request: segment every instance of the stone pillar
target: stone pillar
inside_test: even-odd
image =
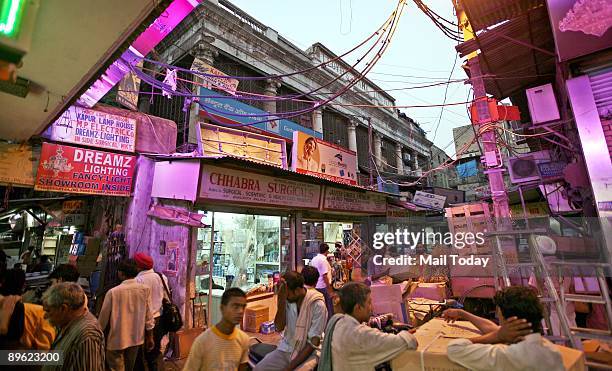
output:
[[[191,49],[191,53],[196,58],[209,65],[212,66],[216,57],[218,56],[218,52],[216,48],[208,42],[204,41],[200,41]],[[188,143],[197,144],[197,137],[196,130],[200,130],[198,124],[202,121],[198,115],[199,109],[199,104],[195,102],[191,104],[189,122]],[[203,79],[195,74],[194,76],[194,82],[197,83],[193,85],[193,93],[197,94],[198,84],[203,83]]]
[[[323,114],[321,109],[317,109],[312,112],[313,116],[313,130],[318,133],[323,134]]]
[[[280,81],[273,79],[266,79],[266,86],[264,90],[264,95],[268,97],[276,97],[279,89],[281,85]],[[263,107],[266,112],[273,114],[277,112],[276,102],[274,99],[269,101],[263,101]]]
[[[396,153],[396,163],[397,171],[398,175],[403,175],[404,173],[404,167],[402,150],[402,146],[400,143],[396,143],[396,149],[395,147]]]
[[[418,152],[416,151],[414,151],[412,155],[413,159],[413,163],[414,169],[415,171],[419,169]]]
[[[380,134],[378,133],[374,133],[373,138],[373,148],[375,159],[375,164],[379,171],[383,171],[382,164],[382,139]]]
[[[348,142],[349,150],[353,151],[357,154],[357,145],[356,132],[357,124],[352,120],[349,121],[348,130]]]

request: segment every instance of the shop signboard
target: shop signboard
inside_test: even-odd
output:
[[[323,210],[334,211],[343,211],[358,212],[380,214],[385,214],[387,209],[386,195],[369,192],[359,192],[331,187],[326,187],[323,205]]]
[[[286,142],[282,139],[275,138],[263,135],[235,129],[200,123],[200,127],[198,141],[201,154],[206,157],[220,157],[229,155],[283,168],[287,170],[286,155]]]
[[[446,201],[446,196],[437,195],[420,191],[416,191],[412,202],[416,205],[428,208],[430,209],[441,210],[443,209]]]
[[[202,116],[226,123],[230,124],[242,124],[244,128],[252,129],[261,132],[274,134],[286,139],[292,140],[294,132],[299,131],[322,139],[322,133],[318,133],[311,129],[302,126],[292,121],[284,119],[280,119],[267,122],[260,122],[271,118],[267,112],[239,101],[229,95],[226,99],[221,93],[201,87],[199,89],[199,101],[198,112]]]
[[[62,115],[58,120],[53,123],[45,133],[45,136],[55,141],[77,144],[87,146],[110,149],[128,152],[135,152],[136,126],[136,119],[124,117],[90,109],[74,106],[70,106]]]
[[[608,48],[612,45],[612,6],[609,1],[601,0],[547,0],[552,29],[560,61],[565,61],[593,53]]]
[[[65,226],[81,226],[85,225],[86,221],[86,215],[84,214],[65,214],[63,218],[63,222],[62,225]]]
[[[35,186],[35,190],[87,194],[98,194],[108,196],[130,196],[136,159],[135,156],[107,152],[49,143],[44,143],[42,149]]]
[[[239,80],[227,77],[227,75],[219,70],[209,65],[197,58],[195,58],[192,64],[191,70],[199,72],[210,76],[194,75],[203,82],[205,88],[210,89],[218,89],[226,92],[235,95],[239,84]]]
[[[0,143],[0,183],[10,184],[16,186],[25,186],[29,187],[33,186],[35,181],[37,164],[36,165],[37,158],[40,154],[34,151],[32,147],[27,145]]]
[[[85,205],[85,201],[83,200],[68,200],[63,202],[62,206],[62,210],[64,214],[77,214],[83,209]]]
[[[301,132],[293,132],[293,138],[292,161],[292,170],[302,174],[306,174],[324,178],[335,182],[353,185],[357,185],[357,160],[356,153],[331,143],[322,140]]]
[[[221,201],[231,203],[301,208],[312,209],[318,209],[321,191],[319,185],[300,182],[243,171],[208,165],[202,165],[199,198],[205,200]]]

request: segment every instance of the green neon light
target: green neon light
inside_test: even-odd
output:
[[[0,34],[9,37],[14,37],[19,30],[19,25],[21,18],[23,6],[25,4],[25,0],[6,0],[2,1],[0,0],[1,5],[0,10]]]

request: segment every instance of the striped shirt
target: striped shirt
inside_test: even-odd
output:
[[[104,335],[95,317],[88,310],[84,315],[74,320],[60,332],[52,346],[52,350],[61,350],[63,353],[63,364],[44,366],[42,371],[79,371],[83,370],[94,371],[105,371],[105,356]]]
[[[184,367],[183,371],[237,371],[240,365],[248,362],[249,335],[237,328],[229,335],[225,335],[218,330],[215,325],[197,337],[192,346],[186,363]]]

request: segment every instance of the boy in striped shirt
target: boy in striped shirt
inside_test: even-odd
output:
[[[221,303],[222,320],[214,326],[208,329],[195,339],[189,354],[188,358],[183,371],[243,371],[247,370],[249,342],[249,336],[235,326],[242,323],[243,317],[247,302],[245,293],[240,288],[230,288],[223,293]]]

